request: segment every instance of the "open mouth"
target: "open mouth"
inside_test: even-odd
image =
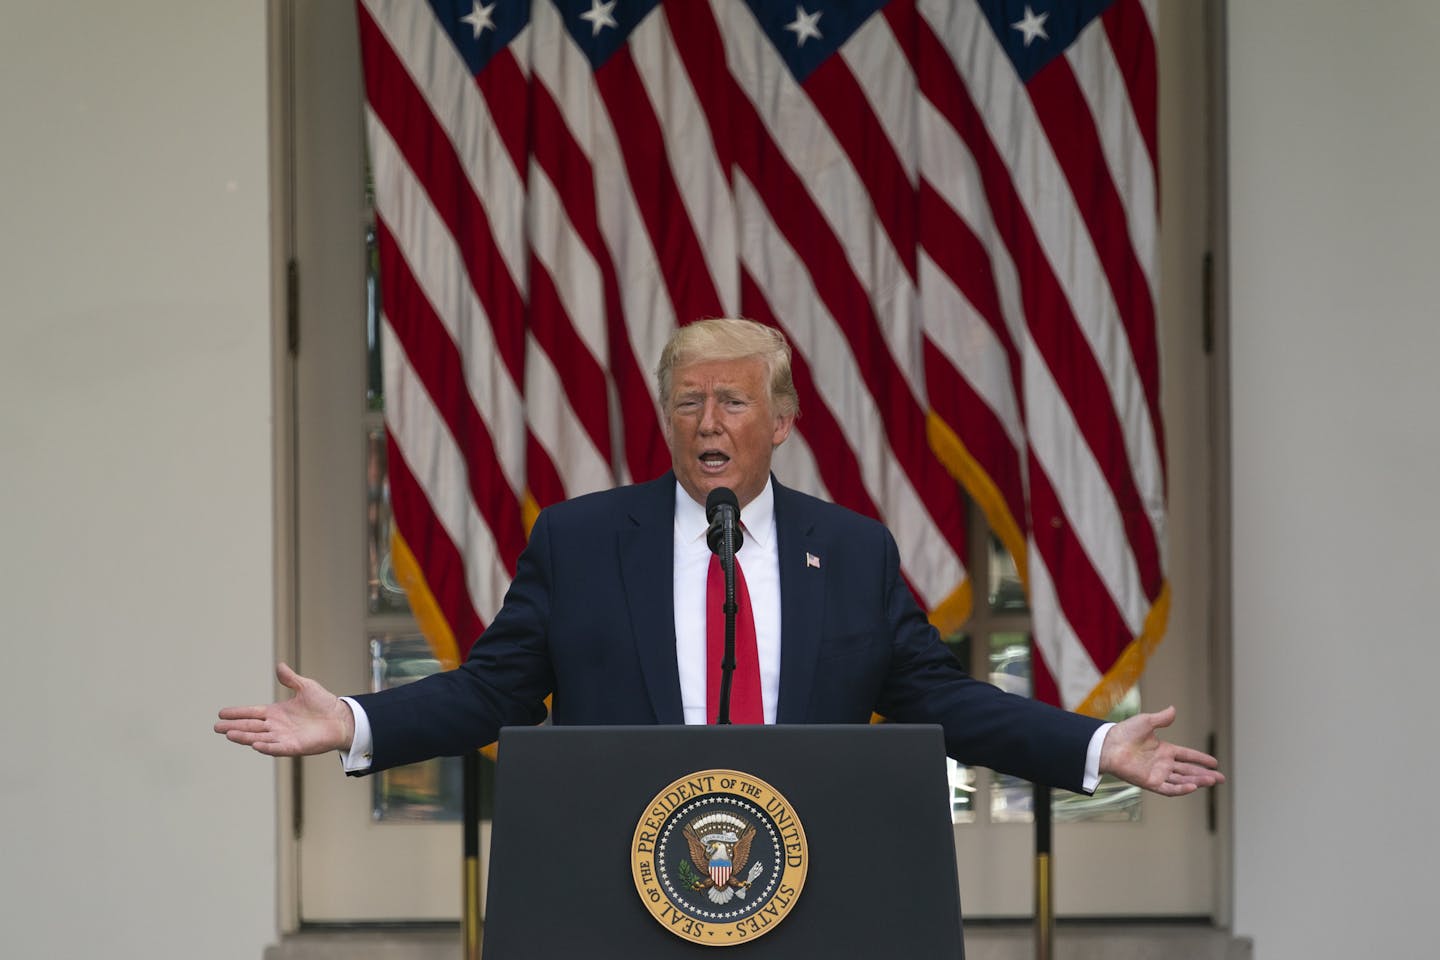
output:
[[[717,472],[723,470],[728,464],[731,458],[722,451],[714,450],[706,450],[697,457],[698,461],[705,470],[711,472]]]

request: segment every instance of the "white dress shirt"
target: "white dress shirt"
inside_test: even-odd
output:
[[[723,616],[722,611],[706,609],[707,581],[711,554],[705,535],[708,527],[704,507],[692,499],[677,483],[674,525],[673,597],[678,668],[685,724],[707,723],[707,617]],[[781,608],[773,490],[769,480],[759,495],[742,509],[743,542],[736,557],[750,595],[755,624],[764,722],[775,723],[780,679]]]

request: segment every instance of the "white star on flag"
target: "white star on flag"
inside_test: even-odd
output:
[[[492,3],[482,7],[478,0],[474,0],[471,13],[459,19],[460,21],[471,25],[473,30],[473,38],[478,38],[485,29],[496,29],[492,17],[496,4]]]
[[[618,28],[618,24],[612,15],[612,11],[616,4],[617,0],[610,0],[610,2],[601,2],[601,0],[591,0],[592,5],[589,11],[580,15],[580,18],[590,22],[592,26],[592,36],[597,36],[604,27]]]
[[[807,14],[802,6],[796,5],[796,19],[791,23],[785,26],[785,29],[795,33],[797,37],[797,45],[802,47],[807,39],[812,37],[818,39],[823,38],[818,28],[818,22],[824,11],[818,11],[812,14]]]
[[[1048,19],[1049,13],[1035,14],[1028,4],[1024,9],[1024,17],[1010,26],[1024,34],[1024,46],[1028,48],[1036,37],[1047,40],[1049,39],[1044,27],[1044,22]]]

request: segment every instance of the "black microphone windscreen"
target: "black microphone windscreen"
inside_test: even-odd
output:
[[[719,487],[710,491],[707,497],[705,509],[707,521],[714,522],[718,509],[723,506],[729,506],[734,510],[737,518],[740,510],[737,498],[733,491],[726,487]]]

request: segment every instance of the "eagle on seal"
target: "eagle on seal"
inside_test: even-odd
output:
[[[717,904],[726,904],[736,895],[743,897],[746,889],[760,872],[758,863],[743,880],[741,876],[750,858],[750,849],[757,830],[752,824],[739,833],[710,834],[703,838],[697,834],[691,825],[686,825],[682,832],[688,844],[691,862],[701,873],[702,879],[692,884],[692,889],[706,891],[709,898]]]

